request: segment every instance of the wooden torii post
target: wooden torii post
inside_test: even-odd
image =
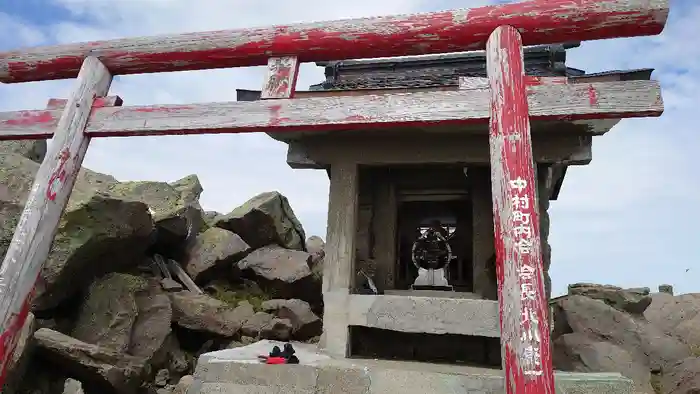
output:
[[[48,109],[0,113],[0,140],[54,138],[37,175],[0,271],[0,386],[31,303],[32,294],[91,138],[97,137],[314,130],[365,129],[420,125],[490,123],[491,168],[503,363],[507,394],[554,394],[554,389],[539,234],[537,203],[529,120],[569,120],[658,116],[663,112],[659,84],[653,81],[629,81],[570,85],[559,79],[543,79],[524,77],[522,45],[528,45],[660,34],[665,26],[670,0],[537,0],[520,3],[431,13],[168,36],[127,39],[27,49],[0,54],[0,82],[13,83],[78,77],[73,92],[63,105],[50,105]],[[488,80],[466,79],[462,90],[319,98],[292,98],[299,62],[322,61],[464,51],[487,48]],[[261,101],[178,105],[120,107],[120,99],[107,97],[113,75],[264,65],[269,65]]]

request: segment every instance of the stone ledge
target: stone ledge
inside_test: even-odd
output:
[[[504,390],[503,376],[493,374],[457,374],[410,370],[386,369],[380,366],[369,368],[346,368],[330,365],[316,367],[285,365],[246,365],[233,362],[224,363],[218,362],[202,376],[198,369],[196,389],[188,394],[275,394],[279,393],[310,394],[382,394],[389,393],[422,394],[428,393],[443,394],[459,392],[469,394],[502,394]],[[632,381],[617,374],[577,374],[558,372],[555,376],[556,394],[630,394],[634,393]],[[282,379],[282,376],[298,376],[293,379]],[[219,381],[207,381],[202,378],[215,378]],[[259,379],[263,375],[268,375],[264,380]]]
[[[347,326],[360,326],[411,333],[446,334],[466,335],[499,338],[500,333],[498,301],[488,300],[460,298],[445,298],[390,295],[358,295],[354,294],[349,296],[347,307],[348,313]]]
[[[256,362],[256,356],[277,343],[262,341],[245,347],[204,354],[200,358],[195,375],[195,382],[187,394],[333,394],[337,393],[354,394],[383,394],[387,393],[420,394],[430,393],[501,394],[505,391],[502,371],[464,366],[405,362],[345,359],[334,359],[316,351],[315,347],[304,344],[294,344],[302,365],[265,365]],[[632,381],[616,373],[571,373],[557,372],[555,376],[557,394],[630,394],[634,393]]]

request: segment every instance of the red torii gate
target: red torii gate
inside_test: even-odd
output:
[[[54,138],[35,180],[0,272],[0,386],[4,381],[4,374],[30,307],[33,289],[48,254],[91,137],[309,130],[360,129],[414,125],[490,123],[491,169],[503,364],[507,394],[554,394],[554,386],[544,285],[529,118],[567,120],[659,116],[663,110],[659,84],[651,80],[567,85],[566,80],[528,78],[524,74],[522,45],[660,34],[669,13],[669,0],[535,0],[521,3],[432,13],[155,37],[138,38],[34,48],[0,54],[0,82],[10,83],[78,77],[76,86],[68,100],[52,100],[46,110],[0,113],[0,140]],[[463,90],[338,97],[292,99],[299,62],[397,56],[487,49],[488,80],[466,79]],[[269,64],[262,97],[273,101],[122,107],[120,98],[106,97],[114,75],[261,65]]]

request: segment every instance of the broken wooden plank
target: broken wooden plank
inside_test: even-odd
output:
[[[484,124],[489,121],[489,90],[415,92],[386,95],[342,96],[182,105],[164,105],[111,108],[97,108],[93,110],[85,132],[93,137],[264,132],[346,130],[416,126],[426,127],[441,124]],[[660,116],[664,110],[658,81],[620,81],[612,82],[569,84],[548,84],[528,87],[528,103],[532,120],[576,120]],[[0,140],[50,138],[60,111],[36,110],[0,113]]]
[[[489,139],[494,230],[501,330],[502,365],[504,370],[506,394],[555,394],[550,345],[550,334],[547,316],[548,305],[545,292],[540,237],[537,185],[531,135],[522,43],[518,31],[511,26],[500,26],[491,35],[487,44],[487,71],[490,84],[491,117]],[[563,85],[540,85],[545,86],[567,86]]]
[[[272,57],[295,55],[304,62],[431,54],[483,49],[494,26],[511,25],[519,29],[526,45],[660,34],[664,27],[669,13],[669,0],[540,0],[475,8],[417,14],[331,21],[233,30],[123,39],[33,48],[0,53],[0,82],[10,83],[75,77],[85,56],[97,55],[114,75],[263,65]]]
[[[155,254],[153,257],[153,260],[155,264],[158,268],[163,278],[167,278],[172,279],[172,276],[163,257],[159,254]]]
[[[178,262],[177,262],[169,258],[168,263],[168,267],[173,274],[177,277],[190,292],[197,294],[205,294],[195,283],[185,271]]]
[[[297,57],[293,56],[288,56],[284,57],[269,58],[265,80],[261,94],[261,99],[274,99],[293,98],[297,80],[299,68],[299,62]]]
[[[26,318],[36,281],[46,260],[63,211],[67,203],[89,143],[89,138],[83,132],[88,120],[95,97],[105,96],[112,81],[112,77],[106,67],[95,57],[86,58],[78,76],[76,87],[63,110],[57,126],[53,142],[49,147],[45,158],[39,169],[0,270],[0,385],[1,387],[7,361],[12,358],[17,336]]]
[[[167,292],[175,292],[183,290],[183,285],[173,279],[172,275],[162,255],[158,254],[154,254],[153,259],[155,265],[160,273],[159,277],[162,276],[160,279],[161,288]]]

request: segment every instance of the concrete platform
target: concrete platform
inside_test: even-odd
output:
[[[257,355],[268,353],[273,346],[282,344],[272,341],[262,341],[248,346],[203,354],[200,358],[195,374],[195,381],[188,394],[406,394],[455,394],[504,394],[503,371],[464,366],[374,360],[334,359],[318,352],[314,345],[294,343],[301,365],[264,365],[257,361]],[[556,394],[633,394],[632,381],[616,373],[595,374],[567,373],[556,374]]]

